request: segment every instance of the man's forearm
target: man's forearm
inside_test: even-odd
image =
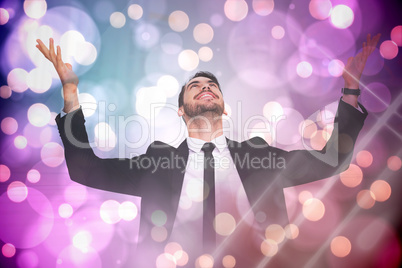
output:
[[[77,86],[73,84],[65,84],[63,87],[64,106],[63,110],[66,114],[67,113],[71,112],[79,108],[79,102],[78,97]]]

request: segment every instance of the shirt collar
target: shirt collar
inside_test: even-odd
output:
[[[203,140],[197,138],[187,137],[187,143],[190,150],[194,152],[199,153],[206,142]],[[220,136],[216,138],[211,141],[216,147],[219,151],[221,153],[224,149],[228,147],[226,139],[224,135],[220,135]]]

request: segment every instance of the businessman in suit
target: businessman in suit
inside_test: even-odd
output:
[[[348,60],[343,75],[345,86],[336,115],[333,134],[323,149],[318,151],[299,150],[286,151],[270,146],[262,138],[254,138],[240,143],[226,138],[223,134],[222,116],[225,112],[221,87],[215,76],[208,72],[198,72],[183,86],[179,96],[178,115],[184,119],[188,130],[188,138],[177,148],[155,141],[148,148],[145,154],[129,159],[102,159],[96,156],[89,145],[84,116],[79,104],[77,92],[78,78],[72,70],[71,65],[62,61],[60,47],[55,52],[53,39],[49,39],[49,49],[40,39],[37,46],[44,56],[53,63],[63,85],[64,107],[56,119],[62,141],[65,148],[65,157],[71,179],[89,187],[141,197],[141,218],[136,267],[153,267],[156,259],[162,256],[168,243],[178,243],[182,249],[181,253],[173,256],[177,262],[184,256],[188,259],[187,264],[190,268],[197,262],[205,261],[205,255],[218,267],[222,265],[222,259],[229,256],[236,261],[236,267],[254,267],[264,262],[264,258],[273,258],[272,265],[286,265],[287,257],[280,253],[272,254],[263,249],[265,244],[279,247],[265,236],[267,228],[275,225],[284,228],[288,223],[283,188],[302,184],[329,177],[347,169],[351,159],[355,142],[367,115],[366,109],[357,101],[359,93],[359,80],[366,62],[379,40],[379,34],[372,38],[369,34],[361,52]]]

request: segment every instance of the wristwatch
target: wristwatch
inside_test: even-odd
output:
[[[348,95],[354,95],[359,96],[361,92],[360,89],[356,89],[342,88],[341,91],[343,94]]]

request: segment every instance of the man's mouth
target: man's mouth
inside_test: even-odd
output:
[[[204,92],[200,94],[196,97],[197,100],[210,99],[215,99],[216,97],[213,93],[209,92]]]

